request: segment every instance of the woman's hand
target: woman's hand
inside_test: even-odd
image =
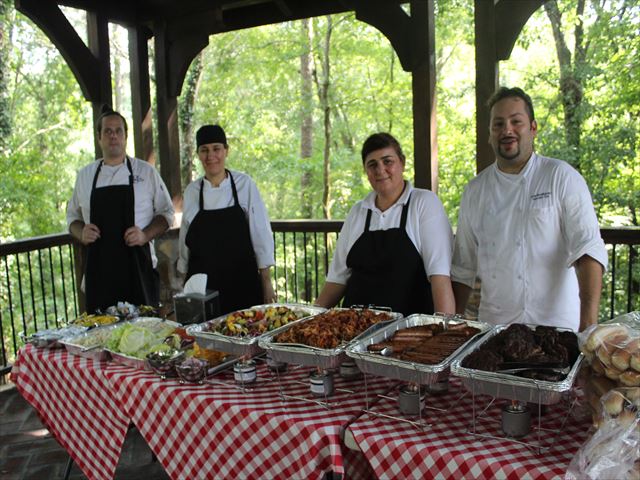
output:
[[[270,276],[270,267],[266,267],[268,268],[260,269],[259,271],[261,279],[263,291],[263,298],[264,304],[274,303],[276,301],[276,297]]]

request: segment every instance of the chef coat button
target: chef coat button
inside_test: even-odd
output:
[[[517,278],[519,279],[522,279],[522,276],[520,275],[519,274]]]

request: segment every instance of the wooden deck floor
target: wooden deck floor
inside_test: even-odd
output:
[[[0,387],[0,480],[9,480],[32,479],[36,480],[53,479],[63,479],[69,458],[68,454],[56,441],[40,421],[34,409],[26,402],[12,384]],[[164,480],[169,478],[159,463],[153,459],[151,452],[144,440],[136,429],[131,429],[125,441],[115,476],[118,480]],[[76,480],[87,478],[74,464],[69,478]]]

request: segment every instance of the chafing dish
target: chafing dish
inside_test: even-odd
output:
[[[200,324],[190,326],[186,328],[187,333],[195,338],[197,343],[203,348],[220,351],[239,356],[243,356],[252,357],[262,352],[259,342],[260,336],[249,337],[231,336],[213,331],[208,331],[208,329],[217,327],[225,322],[229,314],[225,314],[214,319]],[[272,304],[258,305],[241,311],[251,310],[264,312],[270,307],[286,307],[300,315],[300,319],[294,322],[290,322],[285,327],[301,320],[305,318],[325,311],[326,309],[318,306],[301,304],[285,303],[276,303]]]
[[[366,373],[425,385],[435,384],[448,378],[452,361],[471,343],[483,333],[488,331],[491,327],[487,323],[468,320],[459,320],[436,315],[420,314],[412,314],[351,344],[346,350],[346,354],[355,360],[360,370]],[[392,337],[397,331],[412,327],[441,323],[447,328],[451,324],[458,324],[462,323],[480,330],[478,334],[471,337],[450,355],[437,364],[424,364],[385,356],[378,353],[369,352],[366,348],[370,345],[386,341]]]
[[[139,317],[139,318],[117,324],[112,327],[104,327],[107,328],[113,328],[113,330],[123,328],[127,325],[132,325],[143,326],[148,325],[148,328],[160,328],[161,325],[170,327],[177,328],[181,325],[175,322],[154,317]],[[112,359],[117,363],[139,369],[146,370],[151,370],[144,358],[135,357],[115,350],[111,348],[104,349],[109,353]],[[158,338],[157,344],[161,344],[164,340],[164,338]],[[156,334],[160,332],[157,330]]]
[[[467,389],[477,394],[485,394],[497,398],[548,405],[556,403],[561,399],[563,393],[570,391],[580,367],[584,357],[581,353],[573,364],[564,380],[555,382],[519,377],[511,374],[485,371],[463,367],[462,362],[467,355],[478,349],[491,338],[506,329],[510,325],[499,325],[494,327],[479,341],[471,346],[455,359],[451,366],[451,373],[460,378]],[[568,329],[556,328],[560,331],[571,331]],[[532,325],[528,325],[532,329],[536,327]]]
[[[392,316],[390,320],[375,324],[357,336],[349,342],[332,349],[324,349],[301,344],[279,343],[274,340],[276,336],[291,327],[291,325],[287,325],[262,336],[259,341],[260,346],[264,349],[268,351],[272,359],[276,361],[302,365],[307,366],[314,366],[326,369],[338,368],[343,361],[347,359],[346,350],[347,346],[361,338],[402,318],[402,314],[397,312],[391,312],[375,309],[370,309],[377,314],[386,313]],[[316,317],[310,317],[295,323],[299,324],[313,320]],[[337,310],[352,310],[347,308],[338,308],[327,311]]]
[[[99,361],[110,359],[109,353],[106,349],[106,345],[110,337],[113,330],[119,326],[118,324],[113,324],[107,326],[94,328],[79,335],[62,339],[60,342],[66,349],[71,354]]]
[[[40,348],[51,348],[59,346],[60,341],[65,338],[78,335],[86,331],[88,327],[76,326],[70,326],[61,328],[48,329],[36,332],[29,335],[20,334],[20,336],[24,342]]]

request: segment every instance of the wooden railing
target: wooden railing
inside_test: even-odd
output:
[[[21,343],[20,334],[59,326],[76,317],[83,310],[83,298],[79,291],[82,248],[73,243],[68,233],[27,239],[0,245],[0,373],[9,370]],[[323,284],[333,252],[342,221],[324,220],[284,220],[271,222],[276,248],[276,265],[273,272],[273,279],[278,300],[284,302],[309,302],[316,298]],[[640,309],[640,263],[638,259],[640,244],[640,228],[601,228],[602,236],[609,250],[609,267],[604,279],[600,314],[602,318],[611,318],[626,312]],[[156,241],[162,282],[162,293],[165,302],[169,302],[176,286],[174,265],[176,259],[165,253],[174,251],[177,243],[177,230],[173,229]],[[158,247],[164,241],[169,248]]]

